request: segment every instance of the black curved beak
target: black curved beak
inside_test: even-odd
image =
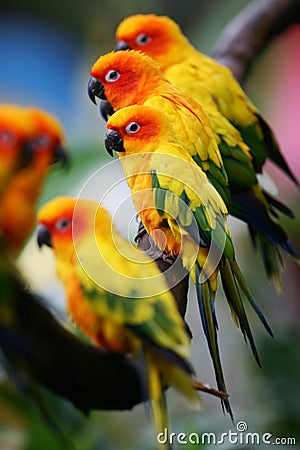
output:
[[[118,42],[115,47],[114,51],[116,52],[122,50],[130,50],[131,48],[127,43],[126,41],[122,41],[122,40]]]
[[[26,141],[23,145],[21,149],[20,155],[17,167],[17,170],[21,170],[26,167],[30,164],[33,158],[34,153],[34,149],[32,143],[32,141]]]
[[[100,103],[100,113],[103,119],[106,121],[110,118],[109,117],[113,115],[114,114],[114,110],[111,104],[106,100],[102,100]]]
[[[88,95],[90,99],[93,103],[97,105],[95,98],[96,97],[100,98],[102,100],[106,100],[105,94],[104,87],[100,81],[98,81],[95,77],[91,77],[88,84]]]
[[[52,244],[50,231],[49,230],[45,225],[42,224],[38,226],[37,235],[37,239],[38,247],[40,248],[44,245],[46,245],[51,248],[52,248]]]
[[[52,164],[61,163],[61,166],[64,167],[69,167],[70,161],[70,160],[69,156],[67,152],[61,145],[57,145],[55,148],[52,161]]]
[[[107,152],[112,156],[113,156],[113,151],[120,152],[125,152],[125,150],[122,137],[114,130],[110,129],[106,131],[104,141]]]

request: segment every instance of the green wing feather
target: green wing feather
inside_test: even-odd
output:
[[[210,202],[209,195],[202,197],[208,201],[201,204],[202,199],[198,199],[199,206],[195,206],[195,200],[190,197],[190,193],[182,182],[180,195],[176,195],[163,187],[159,181],[159,175],[153,170],[151,174],[154,194],[155,205],[160,215],[167,215],[172,216],[172,220],[177,221],[180,226],[186,229],[193,238],[196,243],[204,247],[209,247],[213,242],[220,251],[230,258],[234,258],[234,250],[230,235],[227,229],[224,214],[221,209],[216,207],[216,202]],[[193,216],[198,227],[196,230],[192,223]]]
[[[193,155],[192,157],[196,164],[204,170],[209,180],[214,187],[221,196],[227,206],[230,204],[230,193],[228,187],[228,181],[226,171],[224,165],[220,168],[216,166],[213,162],[209,161],[202,161],[199,155]]]
[[[126,295],[118,295],[114,293],[115,289],[115,280],[111,277],[111,291],[104,289],[92,279],[83,268],[81,264],[78,264],[77,271],[80,281],[82,290],[85,297],[89,302],[94,312],[105,319],[113,320],[120,326],[124,326],[124,329],[129,329],[144,341],[154,346],[164,348],[184,359],[189,356],[189,340],[183,320],[177,310],[175,301],[164,282],[162,285],[162,293],[145,297],[146,293],[143,289],[143,278],[150,278],[149,283],[154,284],[150,277],[155,273],[160,273],[156,267],[155,263],[146,258],[148,264],[141,264],[129,261],[125,257],[123,263],[128,265],[127,266],[129,280],[126,285],[125,280],[122,292],[127,288]],[[105,271],[105,266],[106,262],[101,263],[101,260],[98,255],[98,271]],[[130,278],[133,274],[135,270],[140,270],[139,274],[141,278]],[[114,258],[113,250],[110,257]],[[159,283],[161,278],[155,283]]]

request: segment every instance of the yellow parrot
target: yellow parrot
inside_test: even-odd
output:
[[[186,94],[198,102],[209,116],[212,111],[218,111],[234,125],[240,132],[245,143],[249,146],[254,166],[257,172],[261,172],[264,163],[267,157],[276,164],[298,185],[299,184],[289,167],[280,151],[278,144],[270,128],[257,109],[250,100],[232,74],[230,69],[220,64],[212,58],[198,51],[183,34],[179,26],[170,18],[166,16],[158,16],[154,14],[138,14],[125,18],[116,29],[117,50],[126,49],[140,50],[154,59],[159,65],[166,78]],[[222,135],[222,120],[218,125],[219,115],[216,121],[212,120],[212,126],[217,133]]]
[[[107,211],[95,201],[65,197],[58,197],[43,205],[38,214],[37,220],[39,225],[37,236],[39,246],[46,245],[52,248],[55,254],[57,275],[65,289],[68,311],[77,326],[99,347],[112,351],[131,354],[145,365],[145,373],[141,374],[141,381],[146,389],[145,397],[150,399],[157,434],[169,427],[164,392],[166,386],[175,386],[194,406],[199,407],[199,398],[195,388],[207,388],[191,378],[192,370],[187,360],[190,355],[190,341],[184,322],[177,309],[175,301],[162,274],[154,262],[139,249],[134,247],[117,232]],[[216,394],[226,399],[225,392]],[[144,376],[148,382],[146,386]]]
[[[49,350],[55,343],[44,342],[55,334],[53,341],[59,337],[59,327],[55,328],[55,323],[40,304],[36,296],[29,292],[27,284],[19,272],[14,262],[35,223],[35,213],[36,201],[50,164],[59,161],[65,162],[67,155],[59,145],[60,137],[57,133],[61,128],[54,118],[43,111],[14,104],[0,104],[0,364],[6,371],[13,384],[31,400],[38,408],[43,417],[59,437],[62,445],[69,448],[69,444],[45,398],[44,393],[39,384],[40,380],[39,376],[47,366],[40,355],[37,356],[37,345],[40,353],[43,346]],[[35,331],[31,330],[35,325]]]
[[[212,358],[219,390],[226,390],[217,341],[217,322],[214,303],[217,287],[217,278],[220,271],[226,297],[236,324],[240,327],[245,339],[248,339],[255,357],[259,361],[240,291],[242,291],[260,318],[268,332],[272,333],[248,289],[235,259],[234,247],[226,223],[227,209],[221,197],[209,181],[205,174],[189,155],[184,152],[169,118],[156,108],[143,105],[133,105],[121,109],[113,114],[107,122],[108,129],[105,139],[106,148],[111,154],[113,150],[118,151],[124,173],[131,190],[133,202],[145,228],[159,248],[172,255],[181,255],[185,267],[189,270],[196,288],[202,324]],[[210,248],[217,250],[217,259],[211,258]],[[226,400],[224,405],[231,415],[230,404]]]

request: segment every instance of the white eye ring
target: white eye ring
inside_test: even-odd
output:
[[[135,122],[133,122],[129,123],[126,127],[125,130],[127,134],[133,134],[137,133],[140,129],[140,125],[139,124]]]
[[[2,144],[12,144],[15,140],[15,139],[14,135],[10,132],[5,130],[1,133],[0,134],[0,140]]]
[[[105,78],[106,82],[110,82],[108,83],[114,82],[120,77],[120,73],[115,70],[109,70],[105,76]]]
[[[63,219],[59,219],[55,224],[55,226],[56,230],[61,231],[67,230],[71,225],[71,221],[69,219],[61,218]]]
[[[149,35],[142,33],[138,35],[135,40],[137,45],[142,46],[146,45],[147,44],[151,41],[151,37]]]
[[[41,146],[42,148],[49,147],[50,143],[50,138],[49,136],[45,134],[41,134],[41,135],[34,139],[34,143],[40,148]]]

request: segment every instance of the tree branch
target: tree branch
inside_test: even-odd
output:
[[[238,81],[242,83],[248,74],[259,53],[264,49],[271,40],[291,25],[300,22],[300,0],[257,0],[251,3],[229,23],[219,37],[212,52],[212,56],[220,63],[230,68]]]
[[[140,384],[139,374],[137,366],[131,357],[103,351],[83,342],[66,330],[40,302],[38,298],[32,295],[26,288],[14,269],[7,266],[7,261],[3,261],[0,268],[0,346],[13,380],[20,382],[25,391],[35,380],[57,394],[71,401],[76,407],[84,412],[94,409],[110,410],[115,409],[129,409],[143,400]]]

